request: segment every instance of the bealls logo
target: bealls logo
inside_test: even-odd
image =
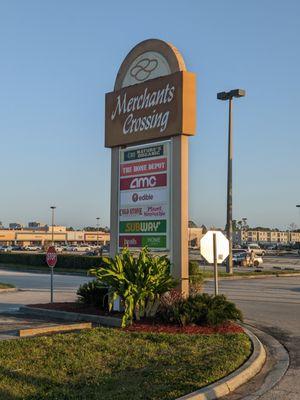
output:
[[[140,195],[140,196],[136,193],[135,192],[132,196],[132,201],[135,202],[140,201],[144,201],[153,200],[153,196],[152,194],[148,194]]]

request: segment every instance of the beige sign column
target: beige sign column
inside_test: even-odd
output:
[[[110,256],[113,257],[117,254],[118,250],[118,189],[119,179],[118,181],[119,175],[119,147],[115,147],[111,149],[111,188],[110,211]]]
[[[188,137],[183,135],[172,137],[172,189],[171,193],[172,215],[171,250],[172,274],[180,283],[180,290],[184,295],[188,295],[189,291],[188,255],[188,171]]]

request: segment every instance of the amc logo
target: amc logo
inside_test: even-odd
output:
[[[157,180],[155,176],[145,176],[141,177],[138,177],[134,178],[130,184],[130,189],[131,189],[150,188],[155,187],[157,183]]]

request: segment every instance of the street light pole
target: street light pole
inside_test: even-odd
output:
[[[97,222],[97,249],[99,245],[98,234],[99,236],[99,223],[100,217],[98,217],[96,218]]]
[[[227,221],[226,225],[227,237],[229,241],[229,254],[226,269],[226,273],[233,274],[232,246],[232,198],[232,169],[233,151],[232,128],[232,103],[233,97],[245,97],[245,90],[241,89],[235,89],[228,92],[219,92],[217,95],[217,99],[222,100],[229,100],[229,111],[228,134],[228,160],[227,183]]]
[[[51,242],[52,240],[52,246],[54,246],[54,212],[56,208],[56,206],[52,206],[50,207],[52,211],[52,221],[51,225],[52,227],[52,231],[51,235],[52,239]]]
[[[232,98],[229,98],[229,114],[228,137],[228,165],[227,188],[227,236],[229,240],[229,254],[227,264],[227,272],[231,274],[233,273],[232,249],[232,160],[233,156],[232,139]]]
[[[52,214],[52,222],[51,220],[52,230],[51,234],[52,240],[52,246],[54,246],[54,212],[56,208],[56,206],[51,206]],[[53,266],[50,267],[51,271],[51,303],[53,303]]]

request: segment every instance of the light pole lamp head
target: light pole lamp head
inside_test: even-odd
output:
[[[233,98],[234,97],[243,97],[246,95],[246,91],[242,89],[235,89],[228,92],[221,92],[217,93],[217,99],[222,100],[229,100]]]
[[[56,206],[51,206],[49,207],[53,210],[56,209]]]
[[[300,208],[300,204],[299,204],[295,206],[298,208]]]
[[[235,89],[233,90],[232,90],[228,93],[230,93],[232,97],[244,97],[246,95],[246,91],[242,89]]]
[[[225,92],[220,92],[218,93],[217,94],[217,99],[222,100],[228,100],[227,93]]]

